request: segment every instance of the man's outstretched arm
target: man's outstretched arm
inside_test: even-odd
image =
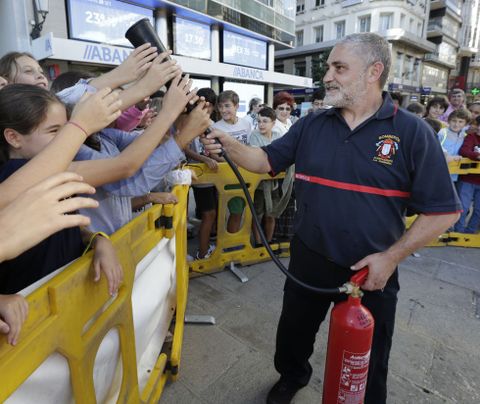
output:
[[[247,146],[237,141],[229,135],[219,130],[215,129],[205,137],[202,137],[201,140],[204,145],[205,149],[209,154],[218,156],[224,150],[235,163],[249,171],[262,174],[270,172],[271,169],[267,154],[260,148]],[[215,142],[215,138],[219,140],[221,144]]]

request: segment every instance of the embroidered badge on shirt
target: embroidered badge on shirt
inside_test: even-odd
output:
[[[394,157],[399,148],[400,138],[394,135],[387,134],[379,136],[378,143],[375,143],[376,149],[376,155],[374,156],[373,161],[381,163],[388,165],[392,165]]]

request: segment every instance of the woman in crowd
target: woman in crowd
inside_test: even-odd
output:
[[[282,136],[289,130],[292,124],[290,118],[290,114],[293,109],[294,100],[293,96],[286,92],[284,91],[278,93],[274,96],[273,103],[273,108],[276,113],[276,121],[273,130],[274,132],[278,132]]]

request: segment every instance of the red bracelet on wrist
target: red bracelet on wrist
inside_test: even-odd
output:
[[[84,133],[87,138],[89,135],[85,129],[77,123],[73,121],[69,120],[68,122],[67,120],[67,124],[70,124],[78,128]]]

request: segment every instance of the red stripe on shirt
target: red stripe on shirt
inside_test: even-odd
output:
[[[331,180],[319,177],[304,175],[305,174],[296,173],[295,176],[296,179],[314,183],[334,188],[364,193],[380,195],[390,197],[399,197],[406,198],[410,197],[411,193],[403,191],[397,190],[381,189],[381,188],[366,186]]]

